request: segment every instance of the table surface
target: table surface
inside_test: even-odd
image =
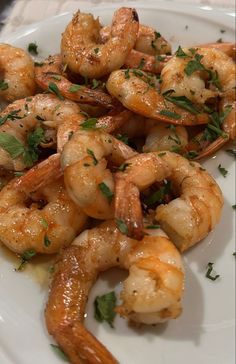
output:
[[[71,11],[75,11],[81,7],[89,7],[87,6],[95,7],[104,4],[118,4],[116,5],[128,3],[124,0],[0,0],[0,34],[3,36],[13,32],[21,26],[30,24],[60,13]],[[191,3],[211,6],[235,8],[235,0],[167,0],[179,3]],[[129,2],[133,2],[135,7],[136,3],[144,2],[144,0],[129,0]],[[156,2],[153,0],[145,0],[145,3],[152,2]]]

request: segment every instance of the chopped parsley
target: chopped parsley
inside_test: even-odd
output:
[[[0,80],[0,90],[3,91],[7,89],[8,89],[8,83],[3,80]]]
[[[74,93],[78,91],[80,88],[81,90],[81,85],[75,84],[74,84],[69,88],[69,92]]]
[[[205,275],[207,278],[213,281],[214,281],[220,277],[220,275],[219,274],[213,275],[215,276],[211,275],[211,274],[213,270],[213,267],[214,263],[209,262],[207,266],[207,271]]]
[[[100,322],[106,321],[113,329],[113,322],[116,315],[116,313],[114,309],[116,306],[116,296],[114,291],[108,293],[101,296],[97,296],[94,302],[95,314],[95,319]]]
[[[41,225],[42,223],[43,227],[47,229],[48,227],[48,223],[43,217],[41,220]]]
[[[93,79],[92,82],[92,89],[96,89],[100,84],[100,81],[99,81],[95,79]]]
[[[29,43],[28,48],[28,52],[34,55],[38,55],[38,44],[37,46],[36,42],[32,43]]]
[[[193,150],[192,150],[188,151],[188,152],[184,154],[184,157],[188,159],[192,159],[196,158],[199,154],[199,153]]]
[[[175,54],[177,57],[182,58],[188,58],[189,56],[185,53],[181,47],[182,46],[179,46]]]
[[[96,165],[98,164],[98,161],[95,156],[93,151],[92,150],[87,148],[87,152],[93,159],[93,164]]]
[[[129,79],[130,77],[130,73],[129,75],[130,70],[128,69],[127,69],[124,71],[125,79]]]
[[[17,119],[22,119],[22,117],[18,115],[17,114],[22,110],[20,109],[16,109],[18,110],[14,110],[8,114],[4,115],[6,116],[0,117],[0,125],[4,124],[7,120],[11,120],[13,121]]]
[[[112,201],[114,194],[107,185],[103,182],[98,185],[99,187],[99,188],[103,194],[108,200],[110,202]]]
[[[94,129],[96,129],[97,118],[90,118],[86,120],[80,124],[80,127],[85,130]]]
[[[24,145],[17,139],[12,135],[4,132],[0,132],[0,145],[5,151],[9,153],[12,158],[14,159],[18,157],[24,153],[25,149]]]
[[[183,96],[171,96],[171,95],[173,92],[173,90],[169,90],[162,94],[167,101],[169,101],[183,109],[184,109],[194,114],[200,113],[199,112],[195,107],[191,101],[187,97]]]
[[[47,235],[45,235],[44,240],[44,244],[47,248],[48,247],[51,245],[51,242]]]
[[[55,83],[51,82],[50,81],[48,88],[49,91],[57,96],[60,100],[64,100],[64,98],[61,94],[59,90],[57,85]]]
[[[171,111],[163,109],[163,110],[160,111],[159,114],[162,115],[169,117],[173,119],[176,119],[177,120],[181,118],[181,115]]]
[[[159,229],[160,227],[160,225],[156,225],[152,224],[154,225],[149,225],[144,228],[148,229]]]
[[[129,144],[129,140],[127,139],[129,139],[127,135],[125,134],[118,134],[117,136],[116,134],[116,139],[117,139],[121,141],[127,145]]]
[[[95,48],[94,50],[95,54],[98,54],[99,50],[99,48]]]
[[[119,172],[120,171],[123,172],[128,168],[128,166],[132,165],[129,163],[124,163],[122,164],[118,167]]]
[[[142,70],[145,64],[146,63],[144,58],[141,58],[141,60],[139,64],[138,69],[141,69]]]
[[[144,199],[144,204],[148,206],[153,205],[158,202],[158,203],[162,202],[164,198],[170,191],[171,183],[170,181],[166,181],[164,186],[160,187],[158,190],[153,193],[148,197]]]
[[[233,207],[232,208],[235,210],[236,210],[236,204],[231,206]]]
[[[29,261],[31,259],[36,255],[36,251],[34,249],[31,249],[27,250],[22,254],[20,258],[21,258],[20,265],[14,270],[17,271],[21,271]]]
[[[126,234],[127,236],[128,232],[128,228],[126,224],[123,220],[119,219],[116,219],[116,224],[119,230],[122,234]]]
[[[218,167],[219,172],[221,173],[224,178],[225,178],[228,173],[228,172],[225,168],[220,165],[222,164],[219,164]]]

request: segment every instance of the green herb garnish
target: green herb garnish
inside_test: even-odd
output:
[[[23,270],[24,267],[29,261],[31,259],[36,255],[36,251],[34,249],[31,249],[27,250],[22,254],[20,258],[21,258],[20,265],[15,270],[15,271],[19,271]]]
[[[220,276],[221,275],[217,274],[213,276],[211,274],[213,270],[213,267],[214,263],[209,262],[207,266],[207,271],[205,275],[207,278],[214,281],[220,277]]]
[[[47,235],[45,235],[44,240],[44,244],[47,248],[48,247],[51,245],[51,242]]]
[[[81,90],[81,85],[75,84],[74,84],[69,88],[69,92],[74,93],[78,91],[80,88]]]
[[[94,129],[96,129],[97,118],[90,118],[86,120],[80,124],[80,127],[85,130]]]
[[[118,134],[117,136],[116,134],[116,139],[117,139],[121,141],[127,145],[128,145],[128,139],[129,139],[127,135],[123,134]]]
[[[8,83],[3,80],[0,80],[0,90],[3,91],[7,89],[8,89]]]
[[[38,55],[38,49],[37,49],[38,47],[36,43],[36,42],[32,43],[29,43],[28,48],[28,52],[35,55]]]
[[[18,115],[17,114],[22,110],[20,109],[16,110],[14,110],[8,114],[2,117],[0,117],[0,125],[4,124],[7,120],[11,120],[13,121],[17,119],[22,119],[22,117]]]
[[[220,165],[222,164],[219,164],[218,167],[219,172],[221,173],[224,178],[225,178],[228,173],[228,172],[225,168]]]
[[[119,219],[116,219],[116,224],[119,230],[122,234],[126,234],[127,236],[128,232],[128,228],[126,224],[123,220]]]
[[[149,225],[144,228],[148,229],[158,229],[162,226],[158,225]]]
[[[97,296],[94,302],[95,312],[95,319],[100,322],[106,321],[113,329],[113,322],[116,315],[116,311],[115,313],[114,309],[116,306],[116,296],[114,291],[108,293],[101,296]]]
[[[114,194],[107,185],[103,182],[99,184],[98,183],[99,188],[103,194],[108,200],[110,202],[112,201]]]
[[[59,90],[57,85],[55,83],[51,82],[50,81],[48,88],[49,91],[57,96],[60,100],[64,100],[64,98],[61,94]]]
[[[181,118],[181,115],[178,114],[174,112],[168,111],[170,110],[164,110],[164,109],[160,111],[159,114],[162,115],[169,117],[173,119],[176,119],[177,120]]]
[[[93,164],[96,165],[98,164],[98,161],[95,156],[93,151],[92,150],[87,148],[87,152],[93,159]]]
[[[128,168],[128,166],[132,165],[129,163],[124,163],[122,164],[118,167],[119,172],[120,171],[123,172]]]
[[[145,66],[145,60],[146,59],[142,58],[139,64],[138,69],[141,69],[142,71],[144,64]]]
[[[94,50],[95,54],[98,54],[99,50],[99,48],[95,48]]]

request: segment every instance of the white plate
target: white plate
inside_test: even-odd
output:
[[[119,280],[125,275],[116,272],[102,277],[93,289],[88,306],[89,318],[85,321],[88,327],[111,351],[119,360],[121,364],[168,364],[172,363],[177,364],[189,363],[194,364],[233,364],[235,360],[234,356],[235,334],[234,324],[235,296],[235,257],[231,254],[235,251],[234,242],[234,212],[231,205],[235,204],[234,159],[221,150],[216,156],[204,163],[209,172],[214,176],[222,189],[225,199],[225,204],[221,221],[214,231],[202,242],[184,255],[186,270],[186,286],[183,315],[178,319],[161,326],[138,329],[131,329],[124,320],[116,318],[115,329],[110,329],[107,325],[98,323],[94,320],[92,303],[95,296],[111,290],[116,282],[119,290]],[[14,272],[12,262],[0,256],[0,364],[55,364],[61,362],[52,351],[49,343],[53,341],[47,334],[44,324],[43,313],[48,289],[44,289],[28,274]],[[175,45],[187,45],[215,41],[219,38],[234,41],[234,18],[232,12],[214,10],[210,7],[181,6],[173,3],[159,3],[152,5],[137,6],[141,21],[155,27]],[[60,35],[71,17],[71,14],[64,14],[25,28],[10,36],[1,40],[25,48],[29,42],[36,41],[42,58],[59,50]],[[113,12],[114,6],[100,7],[86,9],[101,17],[103,23],[109,23]],[[205,278],[206,266],[209,261],[214,262],[216,271],[221,275],[220,279],[214,282]],[[226,179],[220,175],[217,167],[220,163],[229,171]],[[224,34],[219,30],[225,30]]]

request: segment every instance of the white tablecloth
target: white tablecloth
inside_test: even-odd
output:
[[[93,7],[106,4],[121,4],[125,5],[128,1],[122,0],[61,0],[16,0],[9,10],[9,15],[5,21],[5,25],[1,31],[1,35],[8,34],[15,30],[19,27],[23,25],[28,25],[34,22],[39,21],[54,15],[65,12],[71,11],[75,11],[81,7],[89,7],[89,6]],[[235,6],[235,1],[233,0],[166,0],[169,1],[199,4],[207,6],[212,6],[234,8]],[[148,3],[148,0],[130,0],[129,2],[133,2],[134,5],[140,2]],[[152,4],[156,0],[152,0]]]

